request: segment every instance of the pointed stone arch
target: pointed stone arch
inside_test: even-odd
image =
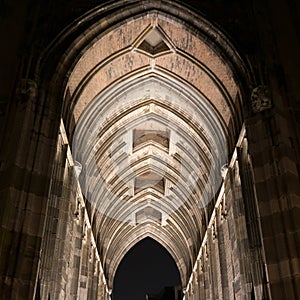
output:
[[[247,71],[239,55],[226,36],[218,29],[197,14],[183,6],[167,1],[144,1],[138,4],[134,1],[119,1],[97,9],[84,16],[81,21],[66,29],[49,48],[47,53],[41,58],[38,72],[50,103],[62,98],[62,116],[66,129],[66,135],[72,145],[74,158],[83,165],[79,180],[85,199],[89,203],[87,207],[98,249],[110,287],[118,264],[129,248],[139,240],[146,236],[151,236],[162,243],[176,259],[181,276],[183,285],[187,284],[188,277],[196,258],[201,236],[205,228],[201,209],[198,202],[206,203],[214,199],[222,179],[218,173],[221,166],[227,162],[227,154],[232,152],[242,125],[242,101],[248,78]],[[191,177],[181,178],[180,188],[176,190],[176,185],[168,186],[169,198],[164,199],[166,207],[168,202],[172,217],[169,227],[169,236],[166,229],[152,223],[145,222],[137,229],[132,229],[127,214],[123,225],[108,213],[113,210],[115,215],[119,215],[123,204],[134,200],[130,194],[129,181],[122,185],[122,178],[112,173],[124,159],[133,158],[128,141],[130,136],[119,135],[120,140],[105,161],[112,163],[111,157],[120,151],[119,155],[112,169],[107,169],[103,177],[96,174],[99,167],[91,154],[102,145],[99,141],[103,135],[99,135],[99,126],[108,127],[98,119],[101,113],[106,118],[111,117],[115,124],[119,121],[117,113],[108,114],[109,107],[119,95],[130,98],[130,92],[132,98],[127,102],[137,109],[137,117],[141,116],[142,103],[149,99],[149,105],[158,102],[162,108],[160,112],[167,114],[170,118],[171,130],[176,126],[192,136],[191,143],[185,142],[182,133],[180,142],[175,139],[173,130],[173,150],[161,156],[172,161],[184,161],[190,170]],[[153,86],[161,81],[161,90],[141,100],[142,96],[132,92],[134,87],[138,87],[148,83]],[[47,65],[47,61],[60,54],[60,58],[56,65],[55,72]],[[177,93],[178,106],[167,100],[167,88],[173,97]],[[124,113],[124,117],[133,109],[120,105],[118,114]],[[166,179],[175,178],[176,171],[168,166]],[[103,150],[111,146],[112,133],[107,129],[107,141]],[[171,238],[176,233],[183,238],[175,245]],[[209,184],[217,184],[216,191],[202,188]],[[117,254],[117,241],[122,241],[122,252]],[[213,163],[212,181],[207,171]],[[134,128],[130,122],[123,122],[123,127]],[[194,153],[202,153],[198,161],[193,158]],[[107,228],[115,230],[115,241]],[[159,231],[165,231],[165,241],[159,235]],[[151,45],[151,49],[140,46],[145,42]],[[107,181],[113,190],[105,191]],[[201,122],[197,123],[193,113],[200,117]],[[190,188],[189,181],[194,180],[195,187]],[[185,204],[181,205],[180,199],[186,199]],[[121,233],[129,239],[120,239]],[[99,213],[97,209],[102,206],[103,210]],[[183,40],[187,40],[190,44],[185,45]],[[201,174],[202,178],[197,178],[197,173]],[[124,39],[118,39],[123,33]],[[226,148],[226,156],[222,155]],[[163,48],[158,47],[163,42]]]
[[[165,233],[161,233],[160,229],[149,222],[146,226],[147,226],[147,230],[140,229],[134,232],[135,238],[133,239],[128,239],[124,249],[117,248],[112,260],[110,261],[110,265],[108,269],[108,279],[110,277],[109,284],[111,284],[116,272],[117,268],[124,257],[129,250],[142,240],[147,237],[151,238],[163,246],[170,254],[174,260],[176,264],[179,271],[182,283],[187,280],[186,274],[188,273],[187,265],[187,262],[182,259],[178,254],[178,249],[181,249],[181,251],[185,251],[185,247],[181,241],[178,245],[172,244],[172,246],[169,242],[168,236],[165,235]],[[192,268],[190,265],[188,268]]]

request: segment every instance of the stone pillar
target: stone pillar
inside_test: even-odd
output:
[[[275,6],[272,1],[258,1],[253,1],[253,7],[258,28],[258,34],[260,47],[257,51],[262,59],[257,63],[265,66],[265,78],[259,78],[259,85],[263,84],[269,88],[269,96],[268,100],[271,104],[268,109],[261,108],[248,113],[246,123],[249,145],[249,151],[252,161],[261,225],[265,255],[272,299],[300,299],[300,262],[299,258],[300,246],[300,224],[299,220],[300,206],[299,164],[300,158],[299,152],[300,148],[299,109],[299,53],[300,47],[297,20],[299,16],[299,3],[281,0],[277,1]],[[264,98],[264,94],[259,94],[260,98]]]
[[[248,245],[249,251],[245,252],[245,257],[251,270],[252,292],[255,297],[259,299],[269,299],[270,297],[268,290],[267,275],[265,271],[265,262],[263,244],[262,246],[261,226],[259,216],[256,196],[253,178],[253,175],[250,157],[248,153],[248,142],[246,138],[244,138],[240,147],[237,148],[237,153],[239,165],[242,189],[244,201],[246,224],[248,236]]]
[[[216,221],[215,219],[211,222],[210,227],[207,231],[207,240],[209,247],[209,260],[211,268],[210,267],[211,272],[210,276],[211,278],[211,283],[210,281],[212,294],[211,295],[212,299],[222,299],[222,294],[221,287],[219,283],[220,273],[219,252],[218,245],[216,229]]]
[[[287,117],[275,115],[271,111],[263,113],[264,117],[260,114],[248,120],[249,128],[249,147],[253,165],[254,177],[259,209],[264,247],[272,297],[274,299],[298,299],[300,296],[300,291],[299,272],[300,268],[299,255],[300,247],[299,243],[300,237],[300,228],[299,217],[300,209],[299,204],[300,200],[299,195],[299,176],[295,159],[295,150],[288,137],[290,134]]]
[[[231,254],[231,245],[228,232],[228,225],[225,214],[222,207],[225,207],[225,200],[224,198],[219,207],[216,218],[218,223],[217,227],[219,248],[220,272],[222,292],[222,299],[226,300],[230,300],[230,289],[229,282],[232,282]]]
[[[205,299],[205,285],[204,270],[203,259],[201,256],[198,262],[199,268],[199,280],[198,278],[199,286],[199,298],[201,299]]]
[[[78,248],[81,249],[81,228],[80,231],[80,239],[78,239],[78,223],[82,222],[82,218],[79,205],[78,190],[78,186],[67,142],[64,138],[64,134],[60,132],[57,146],[57,150],[52,177],[46,220],[44,236],[42,244],[39,278],[41,285],[40,291],[42,299],[50,297],[55,298],[63,298],[67,295],[72,299],[76,299],[79,268],[80,254],[78,257]],[[74,280],[76,283],[76,288],[74,288]]]
[[[6,142],[1,145],[0,195],[1,205],[0,221],[1,225],[0,234],[0,273],[1,277],[0,294],[6,299],[32,299],[35,294],[39,264],[39,259],[50,184],[52,171],[52,163],[56,150],[56,144],[59,122],[58,109],[47,102],[42,90],[38,88],[37,84],[34,80],[28,81],[28,88],[16,96],[12,103],[7,122],[7,132],[3,139]]]
[[[209,262],[209,256],[207,247],[207,243],[206,243],[203,248],[203,253],[202,251],[203,258],[204,276],[204,283],[205,295],[205,299],[212,299],[211,294],[212,296],[211,287],[211,283],[210,285],[211,280],[210,276],[211,268]]]

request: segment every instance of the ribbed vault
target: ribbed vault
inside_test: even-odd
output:
[[[207,225],[211,207],[221,183],[220,169],[225,164],[234,144],[241,125],[240,92],[232,63],[236,55],[223,35],[188,9],[167,1],[153,1],[151,5],[137,6],[130,2],[112,14],[106,16],[106,21],[115,24],[104,30],[101,22],[95,24],[74,42],[74,47],[82,44],[86,36],[94,34],[90,43],[82,48],[68,76],[65,96],[70,105],[69,115],[73,116],[67,125],[72,135],[72,149],[75,160],[83,166],[79,179],[88,208],[93,231],[106,275],[111,287],[117,267],[128,250],[139,241],[148,236],[161,243],[172,254],[180,272],[183,285],[187,282]],[[132,11],[126,9],[126,5],[133,5]],[[224,40],[224,49],[219,47]],[[232,58],[226,61],[229,52]]]

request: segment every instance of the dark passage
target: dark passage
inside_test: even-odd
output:
[[[153,239],[149,238],[145,238],[134,246],[125,256],[117,270],[114,282],[113,293],[113,300],[142,300],[146,299],[146,294],[160,294],[163,289],[168,286],[176,286],[181,284],[179,271],[173,259],[166,249]]]

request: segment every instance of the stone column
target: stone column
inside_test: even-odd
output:
[[[230,189],[225,192],[226,199],[230,204],[231,207],[228,210],[228,218],[232,252],[232,261],[234,274],[232,283],[236,299],[243,299],[248,297],[249,287],[251,284],[251,280],[249,270],[245,256],[248,250],[248,245],[247,243],[248,239],[245,220],[245,212],[240,181],[238,162],[235,160],[229,170],[229,179]]]
[[[299,217],[300,210],[299,203],[299,175],[293,147],[289,138],[288,120],[287,117],[276,115],[270,111],[264,113],[264,117],[260,115],[254,116],[248,121],[249,127],[249,148],[253,164],[254,178],[257,195],[264,247],[272,298],[275,299],[297,299],[300,297],[299,280],[300,276],[299,272],[300,268],[299,256],[300,246],[299,242],[300,238],[300,228]]]
[[[56,150],[56,145],[59,124],[58,109],[46,101],[43,90],[38,88],[37,84],[33,79],[24,83],[29,88],[20,91],[16,96],[8,116],[6,136],[4,138],[5,143],[1,146],[0,194],[1,206],[0,221],[1,225],[0,234],[0,273],[1,277],[0,294],[6,299],[32,299],[35,294],[39,264],[40,249],[43,236],[45,218],[54,157]]]
[[[269,89],[267,95],[262,89],[252,101],[264,103],[267,101],[271,104],[265,110],[265,105],[259,105],[258,109],[254,109],[248,114],[246,123],[249,145],[249,151],[252,161],[257,198],[261,222],[262,234],[272,299],[300,299],[300,262],[299,258],[300,248],[300,227],[299,216],[300,212],[299,155],[300,144],[299,100],[299,53],[300,47],[298,29],[299,10],[300,6],[297,1],[292,2],[282,0],[276,1],[276,5],[271,1],[260,1],[256,0],[253,4],[258,31],[259,43],[260,47],[257,51],[262,59],[256,64],[265,66],[265,78],[259,78],[258,86],[263,85]]]
[[[231,245],[228,233],[228,226],[225,214],[224,215],[223,207],[225,207],[225,199],[224,199],[218,209],[216,218],[218,221],[217,229],[218,235],[219,250],[220,270],[221,280],[222,292],[222,296],[224,300],[230,300],[229,292],[230,292],[229,282],[232,282],[232,270],[230,260],[231,262]]]

